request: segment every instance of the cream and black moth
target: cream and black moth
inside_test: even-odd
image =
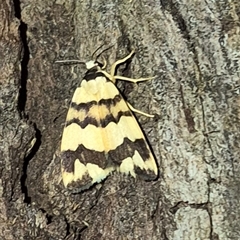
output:
[[[153,180],[157,177],[158,171],[156,163],[142,131],[131,111],[150,116],[135,109],[128,103],[124,99],[115,85],[117,79],[136,83],[142,81],[153,79],[154,78],[147,78],[133,79],[115,75],[117,65],[125,62],[133,56],[134,50],[129,55],[113,64],[109,73],[105,70],[106,64],[103,66],[96,61],[91,61],[86,63],[87,71],[80,85],[75,91],[67,116],[61,143],[61,165],[62,177],[64,186],[70,189],[77,189],[78,192],[88,188],[94,184],[100,182],[108,176],[111,172],[116,171],[130,175],[134,178],[138,176],[146,180]]]

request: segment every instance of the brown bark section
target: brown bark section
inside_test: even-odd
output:
[[[136,0],[119,2],[109,1],[30,1],[12,2],[5,0],[0,3],[0,65],[1,69],[0,84],[0,239],[238,239],[240,235],[239,216],[239,155],[240,130],[239,66],[240,46],[239,21],[240,3],[236,1],[140,1]],[[103,44],[107,47],[115,45],[103,54],[110,64],[135,49],[137,53],[130,64],[119,69],[119,74],[135,78],[140,77],[157,76],[155,80],[139,84],[137,88],[131,83],[122,82],[118,84],[124,96],[138,109],[156,115],[155,119],[148,119],[143,116],[136,115],[155,153],[160,172],[159,180],[152,182],[145,182],[115,173],[102,183],[80,194],[71,194],[63,188],[60,173],[60,160],[53,154],[57,151],[69,102],[74,91],[85,71],[83,66],[55,64],[55,60],[70,59],[90,60],[92,52]]]

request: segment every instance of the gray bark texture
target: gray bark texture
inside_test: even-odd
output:
[[[1,0],[0,5],[0,197],[0,239],[6,240],[25,239],[114,239],[193,240],[197,239],[212,240],[240,239],[240,96],[240,1],[182,0],[125,0],[121,1],[107,0],[62,0],[48,1],[25,0],[19,1]],[[57,60],[76,59],[84,61],[92,60],[91,55],[102,44],[104,48],[114,46],[103,53],[109,65],[126,55],[133,49],[137,52],[131,62],[118,69],[119,74],[132,78],[156,76],[154,80],[141,83],[136,85],[128,82],[118,82],[118,86],[124,96],[136,109],[156,115],[153,119],[140,115],[136,116],[156,157],[160,175],[156,181],[146,182],[116,173],[112,174],[103,182],[79,194],[71,194],[63,187],[60,171],[60,162],[54,155],[58,150],[67,111],[73,92],[80,82],[86,70],[83,65],[55,63]]]

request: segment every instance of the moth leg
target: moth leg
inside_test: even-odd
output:
[[[117,61],[112,65],[110,70],[110,74],[105,71],[102,71],[105,75],[107,77],[114,83],[117,81],[115,80],[120,80],[127,81],[131,82],[136,83],[140,82],[154,79],[155,77],[142,78],[134,79],[122,76],[115,75],[117,65],[121,64],[125,62],[132,57],[135,52],[136,51],[132,50],[131,53],[124,58]],[[104,69],[103,67],[102,69]]]
[[[120,76],[114,76],[114,79],[125,81],[127,81],[131,82],[136,83],[140,82],[154,79],[155,77],[142,78],[134,79],[126,77]]]
[[[153,118],[154,116],[155,115],[148,114],[136,109],[128,102],[126,102],[129,108],[132,112],[134,112],[138,113],[147,117]]]
[[[110,75],[113,76],[114,76],[116,69],[117,65],[121,64],[125,62],[132,57],[135,51],[133,50],[132,49],[131,53],[124,58],[117,61],[111,66]]]
[[[102,69],[105,69],[107,65],[107,62],[105,57],[103,57],[103,63],[104,61]]]
[[[104,74],[106,78],[107,78],[113,82],[115,85],[116,81],[115,77],[111,75],[107,72],[104,70],[100,70],[100,72]]]

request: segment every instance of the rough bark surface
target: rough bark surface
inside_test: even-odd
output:
[[[240,1],[201,1],[173,0],[169,1],[141,0],[105,1],[101,0],[87,1],[79,0],[33,1],[28,0],[18,1],[2,0],[0,6],[0,103],[0,239],[139,239],[208,239],[213,240],[240,239],[240,196],[239,192],[240,180],[240,99],[239,95],[240,77]],[[71,194],[64,189],[61,181],[59,160],[54,155],[58,148],[68,106],[75,88],[80,82],[85,70],[82,65],[55,64],[55,60],[70,59],[90,60],[92,52],[103,43],[105,47],[114,46],[103,54],[110,64],[124,56],[132,49],[136,49],[136,55],[127,67],[118,69],[121,74],[135,78],[140,77],[157,76],[153,81],[142,83],[137,86],[126,82],[118,84],[123,94],[135,108],[155,115],[155,119],[148,119],[143,116],[136,115],[157,158],[160,174],[158,180],[153,182],[136,181],[130,177],[113,174],[102,183],[80,194]]]

